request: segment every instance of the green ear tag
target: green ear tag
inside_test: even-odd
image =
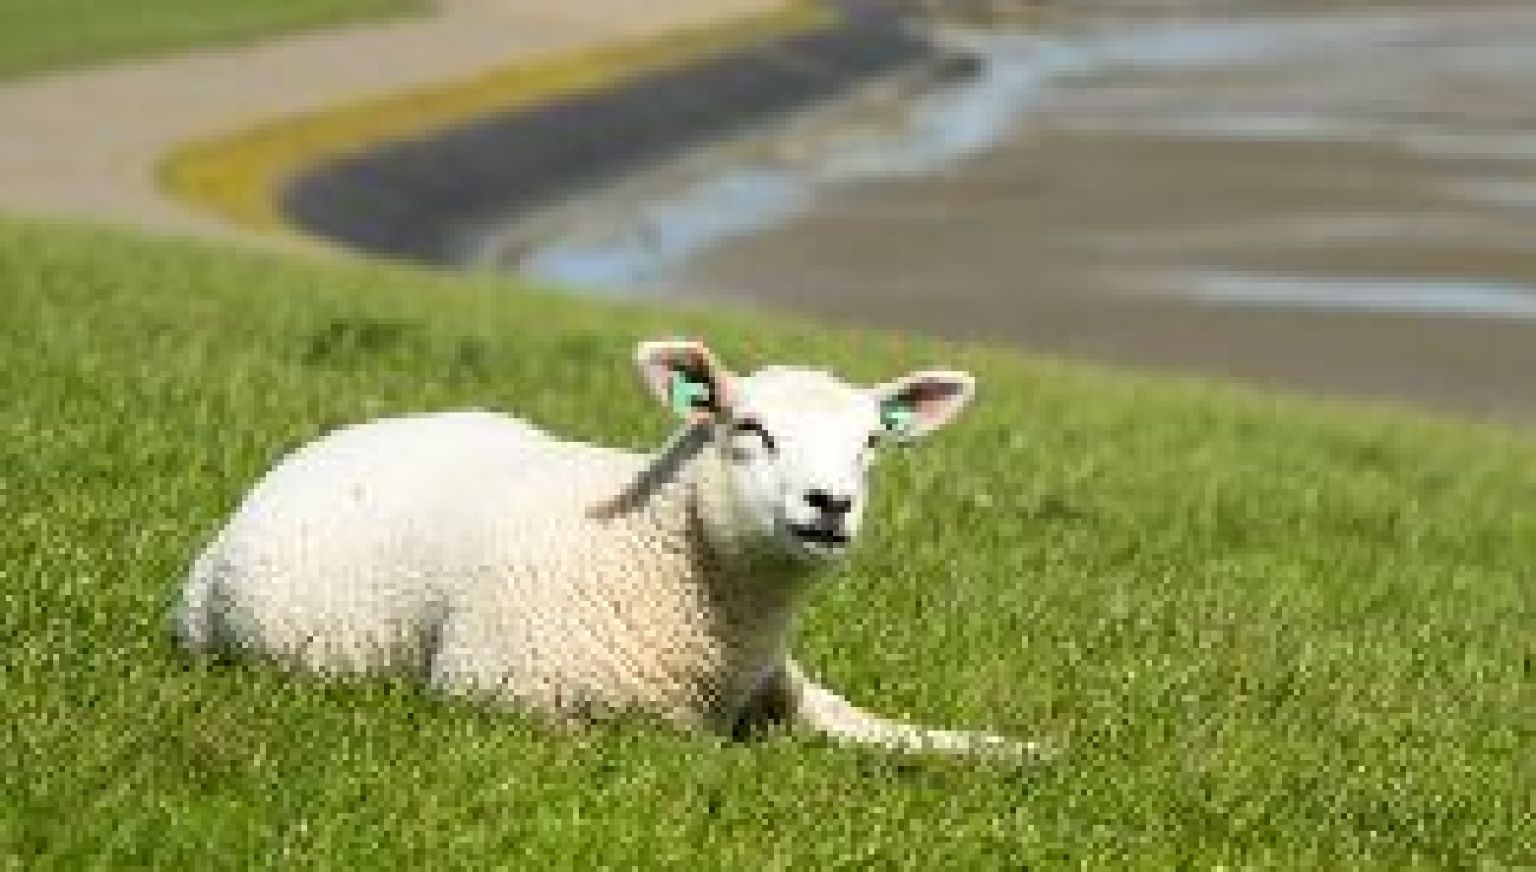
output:
[[[672,371],[670,385],[671,404],[675,413],[682,417],[686,417],[702,407],[707,407],[710,400],[710,388],[708,384],[692,381],[681,371]]]
[[[903,437],[908,436],[912,433],[915,414],[911,408],[895,401],[890,401],[881,406],[881,418],[882,424],[886,431],[894,435]]]

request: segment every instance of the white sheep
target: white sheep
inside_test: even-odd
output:
[[[696,341],[642,342],[636,360],[649,389],[683,418],[679,431],[655,457],[554,439],[523,421],[482,411],[385,419],[340,430],[294,452],[261,480],[192,569],[174,618],[177,637],[190,651],[237,651],[323,675],[417,673],[442,691],[477,695],[577,723],[620,712],[639,712],[687,729],[735,735],[775,723],[807,729],[834,739],[911,750],[1018,752],[1035,749],[989,735],[924,729],[873,716],[807,679],[786,650],[791,623],[816,569],[843,555],[861,525],[868,469],[880,442],[918,438],[949,420],[974,394],[970,375],[926,370],[872,390],[854,387],[822,372],[777,366],[737,378]]]

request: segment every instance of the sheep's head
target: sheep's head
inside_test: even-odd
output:
[[[740,378],[721,365],[703,344],[689,341],[643,342],[637,349],[637,364],[650,391],[689,425],[707,429],[711,436],[706,447],[718,503],[703,515],[714,536],[805,561],[822,561],[842,556],[859,531],[866,502],[868,471],[882,445],[917,440],[948,421],[970,400],[975,386],[971,376],[955,371],[921,371],[870,389],[850,385],[827,373],[802,368],[770,367]]]

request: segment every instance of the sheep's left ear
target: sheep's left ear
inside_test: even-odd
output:
[[[975,394],[975,379],[967,373],[947,369],[916,372],[872,390],[879,403],[882,427],[887,434],[899,441],[913,441],[944,425],[964,408]]]
[[[652,394],[680,418],[691,423],[704,423],[728,411],[732,400],[734,375],[721,364],[703,343],[693,340],[662,340],[642,342],[636,347],[636,364],[643,381]]]

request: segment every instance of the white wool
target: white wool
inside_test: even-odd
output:
[[[262,479],[194,565],[175,617],[178,636],[189,649],[239,651],[320,675],[414,673],[443,691],[481,696],[558,718],[579,721],[623,711],[647,714],[685,728],[727,733],[745,726],[787,721],[837,738],[914,749],[1018,749],[992,736],[923,730],[870,716],[804,678],[786,651],[792,619],[818,561],[774,541],[789,535],[764,520],[763,499],[801,508],[775,511],[796,524],[808,490],[827,487],[862,500],[865,442],[880,413],[870,395],[823,374],[776,368],[730,383],[737,412],[775,430],[774,457],[742,462],[760,436],[724,422],[687,427],[658,459],[604,447],[559,441],[519,419],[483,412],[458,412],[381,420],[337,431],[294,452]]]

